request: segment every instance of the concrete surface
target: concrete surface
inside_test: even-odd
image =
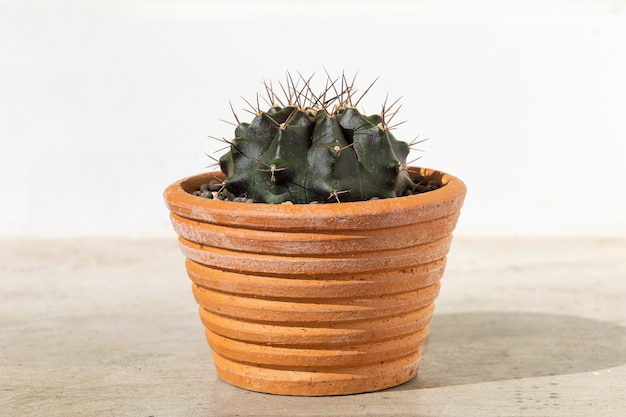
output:
[[[135,240],[91,239],[55,241],[29,240],[0,240],[0,416],[131,416],[135,417],[196,416],[625,416],[626,408],[626,240],[579,239],[575,240],[455,240],[418,377],[405,385],[376,393],[337,397],[314,398],[282,397],[248,392],[217,380],[175,237],[167,240]]]

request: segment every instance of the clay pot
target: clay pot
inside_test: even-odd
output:
[[[219,201],[194,196],[190,193],[212,178],[224,178],[217,172],[202,174],[177,181],[165,190],[164,196],[186,260],[187,269],[218,374],[224,381],[250,390],[276,394],[314,396],[370,392],[402,384],[416,375],[445,264],[453,230],[456,224],[466,191],[465,185],[453,176],[429,169],[410,168],[413,172],[445,184],[440,189],[415,196],[359,202],[305,205],[280,205]]]

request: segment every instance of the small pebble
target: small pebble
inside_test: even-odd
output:
[[[231,193],[226,191],[225,192],[220,194],[222,197],[224,201],[233,201],[235,200],[235,196]]]
[[[221,181],[217,179],[212,179],[209,184],[210,190],[213,191],[219,191],[224,187],[224,183]]]
[[[433,190],[440,188],[440,186],[439,182],[432,180],[428,182],[427,186]]]

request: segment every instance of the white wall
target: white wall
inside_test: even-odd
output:
[[[463,178],[470,189],[458,228],[458,235],[560,236],[565,235],[626,235],[626,158],[626,3],[622,1],[505,2],[299,1],[249,2],[161,1],[6,1],[0,2],[0,236],[173,235],[160,193],[173,180],[205,170],[210,161],[203,155],[219,147],[206,136],[230,137],[232,128],[218,119],[232,119],[228,102],[239,108],[246,106],[238,96],[253,98],[263,79],[281,80],[285,71],[356,73],[364,86],[380,74],[381,78],[362,106],[369,112],[378,111],[381,98],[404,96],[399,120],[408,120],[395,133],[401,139],[428,138],[420,165],[442,169]]]

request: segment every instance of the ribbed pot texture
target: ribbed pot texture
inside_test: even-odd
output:
[[[412,196],[359,202],[298,205],[231,202],[196,197],[190,193],[214,177],[223,178],[220,172],[205,173],[178,181],[168,187],[164,194],[186,263],[187,269],[218,374],[224,381],[250,390],[283,395],[321,396],[370,392],[402,384],[416,375],[444,269],[452,235],[463,203],[466,187],[460,180],[446,173],[422,168],[410,168],[412,172],[445,184],[437,190]]]

